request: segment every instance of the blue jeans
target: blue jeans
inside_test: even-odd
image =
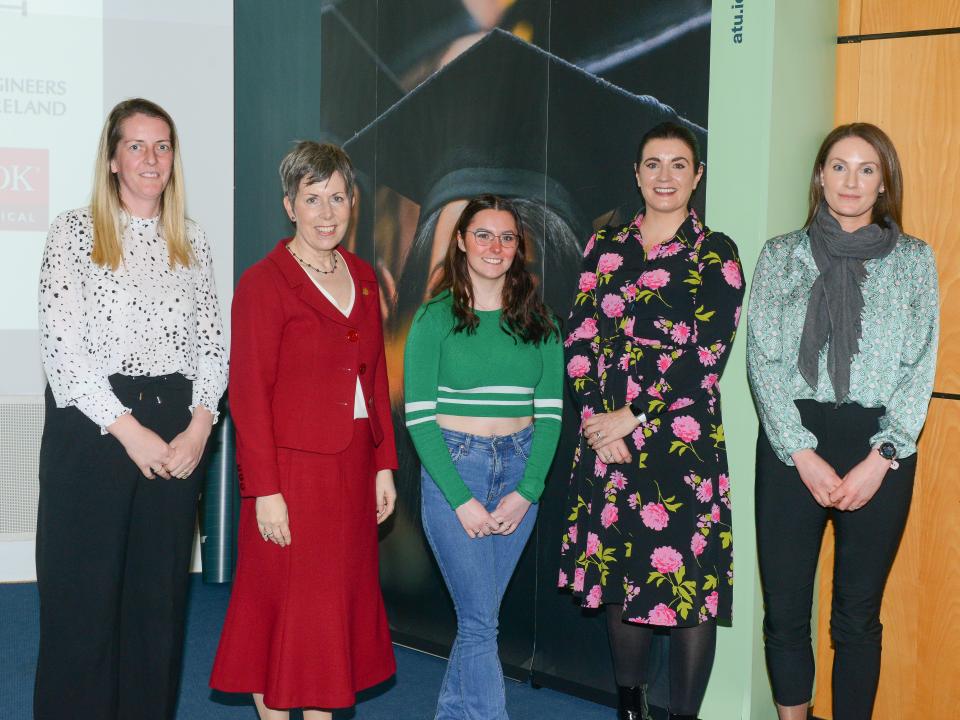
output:
[[[471,539],[430,475],[422,470],[422,514],[424,530],[454,604],[459,625],[438,701],[435,720],[506,720],[504,685],[497,644],[499,607],[506,588],[535,523],[538,505],[532,505],[515,531],[508,535],[492,535]],[[473,496],[492,512],[503,497],[515,490],[523,475],[533,436],[532,425],[512,435],[487,437],[447,430],[442,431],[454,464]]]

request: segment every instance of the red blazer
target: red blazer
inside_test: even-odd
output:
[[[241,496],[266,496],[280,491],[277,449],[282,448],[321,453],[339,453],[350,444],[354,427],[355,386],[358,376],[367,406],[377,469],[398,468],[390,408],[378,285],[372,267],[349,251],[340,250],[355,283],[355,302],[349,318],[344,316],[315,286],[286,248],[287,239],[242,275],[233,297],[229,392],[230,411],[236,427]]]

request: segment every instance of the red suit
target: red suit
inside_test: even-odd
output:
[[[236,288],[232,308],[232,340],[229,395],[231,414],[235,422],[242,501],[236,578],[210,684],[223,692],[264,693],[268,708],[306,707],[333,708],[352,706],[356,692],[389,678],[396,670],[378,577],[375,477],[377,470],[397,467],[384,353],[378,284],[371,266],[351,253],[340,250],[355,284],[355,300],[348,317],[325,298],[285,247],[287,239],[243,275]],[[284,496],[288,510],[292,543],[286,549],[261,538],[256,520],[254,498],[279,492]],[[354,398],[359,377],[369,419],[354,419]]]

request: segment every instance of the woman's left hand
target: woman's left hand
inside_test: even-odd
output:
[[[517,492],[513,491],[501,499],[492,514],[495,519],[500,523],[500,528],[496,534],[509,535],[518,527],[532,503]]]
[[[843,511],[859,509],[871,500],[879,488],[891,463],[882,457],[875,451],[871,451],[869,455],[848,472],[843,478],[842,483],[831,493],[830,498],[835,509]]]
[[[377,472],[375,483],[376,491],[377,515],[377,521],[378,525],[383,522],[394,512],[397,494],[395,488],[392,469],[384,469]]]
[[[628,406],[611,412],[597,414],[590,417],[584,422],[582,432],[590,447],[596,450],[600,450],[610,443],[617,441],[632,433],[639,423]]]
[[[189,477],[194,471],[199,463],[212,428],[213,415],[205,407],[199,406],[194,411],[193,418],[187,428],[168,443],[172,451],[172,456],[164,465],[171,477],[182,479]]]

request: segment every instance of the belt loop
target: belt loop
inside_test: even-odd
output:
[[[464,454],[469,454],[472,442],[473,436],[468,433],[464,433],[463,444],[464,450]]]

